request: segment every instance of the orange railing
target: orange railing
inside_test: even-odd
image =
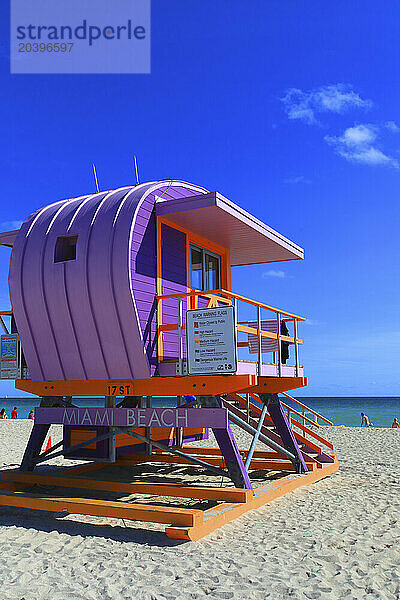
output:
[[[333,444],[312,428],[301,422],[291,415],[290,411],[294,412],[302,418],[302,416],[282,402],[286,412],[290,423],[295,435],[300,442],[305,442],[314,444],[314,449],[322,452],[322,448],[316,447],[322,444],[333,450]],[[232,392],[230,396],[239,403],[241,410],[247,412],[245,419],[249,424],[251,414],[255,413],[260,417],[262,404],[258,394],[252,393],[248,393],[244,396],[238,393]],[[273,424],[272,418],[267,415],[265,418],[269,425]],[[319,430],[320,425],[306,418],[306,420],[313,426],[317,425]],[[324,416],[317,414],[323,419],[330,423]],[[313,410],[306,407],[311,412]]]
[[[303,317],[271,306],[222,289],[215,290],[199,291],[194,290],[186,293],[161,295],[157,296],[158,348],[158,359],[163,361],[163,336],[165,332],[177,331],[178,357],[180,368],[179,372],[183,374],[182,364],[184,360],[183,339],[183,332],[186,328],[185,319],[185,309],[198,308],[200,298],[207,301],[205,308],[212,308],[221,305],[234,305],[236,309],[236,319],[238,315],[239,305],[243,304],[255,307],[256,311],[256,318],[252,320],[240,321],[236,323],[237,332],[256,336],[258,343],[257,361],[258,373],[262,373],[262,356],[263,352],[262,345],[262,338],[277,340],[276,349],[273,353],[271,364],[276,366],[278,376],[282,376],[282,350],[281,343],[286,342],[294,346],[295,362],[294,367],[296,377],[299,373],[299,347],[304,341],[298,337],[298,322],[307,320]],[[177,299],[177,323],[163,323],[163,300]],[[276,321],[276,333],[262,329],[262,311],[268,311],[273,314]],[[282,335],[281,330],[281,321],[293,324],[293,335]],[[237,341],[237,348],[243,348],[248,347],[248,341]],[[256,322],[256,326],[248,324]]]
[[[301,417],[303,421],[303,426],[307,422],[319,428],[320,424],[318,423],[318,419],[319,419],[329,426],[333,426],[334,423],[319,413],[315,411],[295,398],[285,392],[281,392],[281,394],[288,398],[292,402],[301,408],[301,413],[297,410],[290,406],[284,403],[281,404],[286,408],[289,417],[291,412]],[[314,421],[305,416],[306,411],[307,412],[312,414],[316,417]]]

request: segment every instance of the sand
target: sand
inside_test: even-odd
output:
[[[323,430],[336,446],[341,462],[340,472],[309,487],[302,488],[238,519],[195,543],[170,540],[155,527],[149,531],[146,525],[118,520],[35,512],[0,507],[0,600],[51,600],[144,599],[148,600],[197,599],[344,599],[400,599],[400,546],[399,541],[400,493],[400,430],[333,427]],[[0,466],[9,468],[19,464],[32,423],[21,420],[0,422]],[[52,434],[53,443],[60,439],[60,429],[53,425]],[[240,432],[239,443],[248,444],[246,436]]]

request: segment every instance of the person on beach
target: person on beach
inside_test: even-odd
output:
[[[17,419],[18,417],[17,407],[14,407],[14,408],[11,413],[11,419]]]
[[[34,420],[34,412],[32,408],[30,412],[29,411],[28,419],[33,420]]]
[[[0,414],[0,419],[8,419],[8,417],[6,413],[5,414],[5,409],[3,409],[5,408],[1,409]]]
[[[399,428],[400,426],[398,421],[397,418],[394,418],[394,420],[392,424],[392,428]]]
[[[361,425],[361,427],[369,427],[370,425],[369,419],[367,415],[362,412],[361,413],[362,420]]]

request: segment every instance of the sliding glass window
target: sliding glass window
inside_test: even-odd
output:
[[[191,280],[190,284],[192,289],[203,290],[210,290],[219,289],[221,285],[221,257],[218,255],[213,253],[208,250],[191,244],[190,247],[191,269]]]

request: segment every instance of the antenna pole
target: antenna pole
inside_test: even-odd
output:
[[[99,188],[98,183],[97,174],[95,165],[93,162],[93,170],[96,186],[97,192],[99,192]]]
[[[134,155],[134,161],[136,177],[136,185],[140,184],[139,183],[138,170],[137,166],[137,162],[136,155]]]

